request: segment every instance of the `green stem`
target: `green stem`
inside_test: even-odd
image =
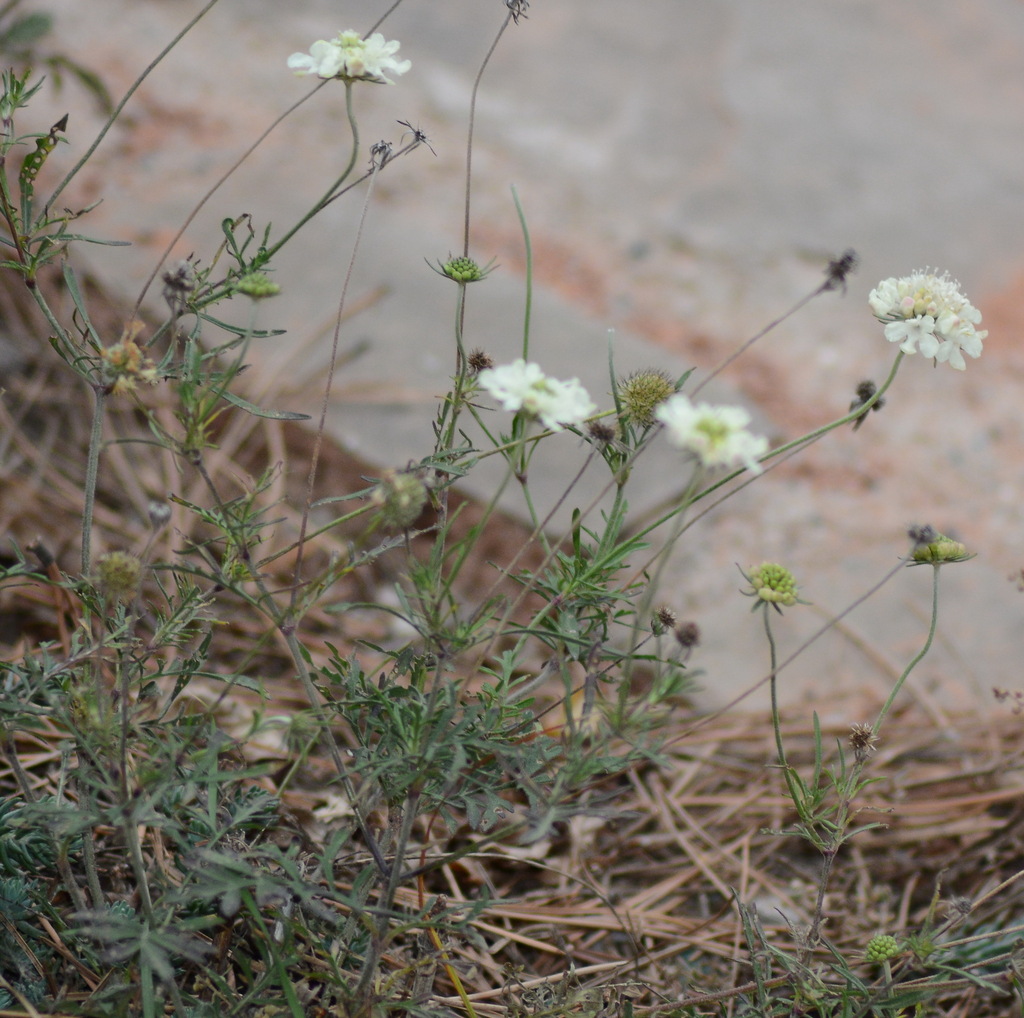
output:
[[[791,798],[799,814],[802,814],[803,805],[800,791],[787,759],[781,731],[781,722],[777,691],[777,674],[778,670],[777,651],[769,613],[769,606],[766,602],[763,606],[764,623],[770,654],[770,689],[772,721],[779,763],[785,777]]]
[[[88,577],[91,567],[91,544],[98,473],[99,459],[102,441],[102,431],[105,412],[106,394],[104,389],[98,385],[94,387],[95,401],[87,459],[84,492],[82,532],[82,553],[81,557],[83,577]]]
[[[873,726],[872,734],[877,736],[885,719],[904,683],[918,663],[922,660],[929,650],[934,638],[937,626],[939,574],[941,563],[935,563],[933,569],[932,610],[928,635],[924,645],[920,651],[910,662],[895,684],[890,694],[882,708]]]
[[[870,399],[861,404],[853,411],[807,434],[768,452],[759,462],[763,463],[816,441],[829,432],[861,417],[877,403],[894,381],[900,365],[906,354],[900,350],[895,360],[888,376],[883,384]],[[641,538],[661,526],[684,508],[680,505],[678,496],[674,496],[666,502],[673,507],[661,513],[652,523],[646,524],[639,531],[631,531],[631,536]],[[687,505],[695,504],[744,473],[748,468],[744,467],[731,472],[693,497]],[[667,503],[663,502],[659,507],[660,510]]]
[[[359,132],[353,106],[353,81],[345,80],[346,96],[346,111],[352,138],[352,148],[349,161],[341,174],[332,184],[321,199],[289,230],[267,250],[267,261],[275,254],[315,215],[327,205],[350,174],[356,163],[359,149]]]
[[[473,84],[470,103],[468,130],[467,135],[465,183],[463,257],[469,257],[469,244],[472,170],[472,155],[476,105],[479,88],[485,69],[512,17],[511,11],[505,18],[480,67]]]
[[[532,245],[528,225],[514,184],[511,189],[524,240],[525,262],[525,281],[526,287],[524,316],[522,357],[524,361],[529,359],[529,345],[532,310],[533,273]]]

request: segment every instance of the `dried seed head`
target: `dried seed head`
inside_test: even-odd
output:
[[[878,736],[874,734],[872,726],[861,723],[851,724],[849,743],[857,762],[862,763],[866,760],[869,754],[875,751],[875,744],[878,740]]]
[[[475,349],[469,354],[467,362],[470,369],[474,374],[478,373],[483,370],[489,369],[494,367],[494,361],[489,355],[482,350]]]
[[[859,383],[855,391],[856,395],[849,408],[851,412],[855,411],[866,403],[876,394],[877,388],[874,382],[870,380],[866,380]],[[853,431],[858,430],[865,420],[868,411],[866,411],[853,422]],[[870,406],[870,411],[879,411],[885,404],[885,399],[879,399]]]
[[[100,556],[96,565],[97,573],[96,582],[101,595],[109,602],[130,603],[136,596],[140,586],[142,571],[142,562],[135,556],[125,551],[113,551]]]
[[[677,619],[676,613],[670,606],[661,606],[654,613],[651,620],[651,627],[653,634],[659,637],[675,626]]]
[[[848,249],[838,258],[830,261],[825,273],[826,280],[822,287],[822,291],[829,291],[841,288],[845,295],[847,277],[856,270],[859,259],[854,249]]]
[[[586,430],[589,437],[599,445],[606,446],[616,441],[617,436],[617,432],[615,427],[606,421],[600,420],[596,420],[589,422],[586,426]]]
[[[675,630],[674,634],[677,641],[683,649],[688,651],[699,645],[700,641],[700,631],[699,627],[695,622],[687,621],[679,625]]]

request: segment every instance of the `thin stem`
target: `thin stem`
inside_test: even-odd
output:
[[[106,401],[106,392],[100,385],[94,386],[95,400],[87,458],[84,488],[81,561],[83,577],[88,577],[91,567],[91,544],[100,452],[102,441],[102,432]]]
[[[470,209],[471,201],[472,163],[473,139],[477,98],[480,84],[485,70],[500,40],[512,18],[511,11],[504,20],[481,65],[474,81],[471,96],[468,127],[466,161],[464,215],[463,257],[469,257]]]
[[[227,181],[282,121],[327,83],[323,81],[315,88],[296,102],[277,117],[206,192],[188,215],[157,260],[151,273],[145,281],[135,303],[131,318],[137,317],[144,298],[160,269],[195,218],[221,186]]]
[[[880,712],[873,726],[872,734],[877,736],[888,713],[895,699],[909,675],[929,650],[934,638],[937,625],[939,576],[941,563],[933,564],[932,609],[928,635],[924,645],[918,654],[914,657],[896,682]]]
[[[786,668],[810,646],[839,622],[874,595],[899,572],[905,568],[905,562],[901,560],[884,575],[881,579],[834,617],[830,619],[811,635],[792,653],[773,670],[777,674]],[[719,709],[704,716],[667,743],[665,748],[685,740],[735,707],[771,679],[771,672]]]
[[[787,759],[781,732],[781,722],[778,704],[777,685],[778,666],[777,661],[777,649],[771,625],[769,605],[764,602],[763,607],[764,625],[770,653],[770,670],[769,674],[772,721],[779,763],[786,781],[790,796],[799,814],[803,813],[803,805],[801,791]]]
[[[155,68],[180,41],[208,12],[219,0],[210,0],[207,4],[198,12],[145,69],[132,85],[110,115],[97,136],[85,153],[67,174],[52,193],[44,206],[44,219],[49,216],[50,207],[74,177],[89,160],[119,116],[125,106],[142,83]]]
[[[834,288],[826,279],[817,289],[801,298],[788,310],[767,325],[746,341],[736,350],[716,366],[693,390],[692,396],[696,396],[710,381],[725,370],[751,347],[755,343],[796,313],[816,297]]]
[[[348,291],[379,166],[375,164],[361,212],[350,257],[347,265],[338,303],[326,381],[324,387],[318,423],[307,481],[306,494],[300,526],[289,613],[294,613],[298,602],[305,548],[305,536],[308,528],[314,493],[315,483],[326,425],[326,420],[338,357],[341,330]],[[359,142],[358,126],[355,118],[352,100],[352,81],[346,81],[346,108],[353,140],[351,159],[345,177],[354,164]]]
[[[894,381],[905,354],[901,350],[895,359],[889,375],[873,396],[851,412],[790,442],[771,450],[760,459],[759,463],[764,463],[813,443],[828,433],[863,416],[885,393]],[[681,510],[678,494],[660,502],[656,508],[645,515],[639,530],[630,530],[631,536],[642,537],[661,526]],[[747,471],[745,466],[729,473],[694,496],[689,503],[691,505],[705,498]],[[656,518],[651,522],[646,522],[653,514]]]
[[[533,263],[531,238],[528,226],[515,185],[511,189],[524,240],[525,264],[525,282],[526,286],[523,331],[522,357],[524,361],[529,359],[529,348],[532,308],[533,284]]]

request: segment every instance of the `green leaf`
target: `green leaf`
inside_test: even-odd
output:
[[[46,13],[34,13],[21,18],[0,36],[0,50],[7,51],[17,51],[29,49],[44,36],[50,32],[52,27],[52,18]]]
[[[271,410],[262,408],[229,392],[225,391],[220,395],[229,403],[258,417],[277,420],[287,420],[294,421],[311,419],[310,415],[298,412]]]

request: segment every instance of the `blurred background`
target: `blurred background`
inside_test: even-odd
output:
[[[476,111],[470,254],[501,267],[470,294],[465,341],[502,362],[521,352],[525,261],[513,185],[532,233],[536,290],[530,354],[553,376],[579,376],[601,407],[608,407],[608,335],[622,372],[651,365],[698,378],[819,284],[827,261],[852,246],[862,259],[846,294],[824,294],[756,344],[705,395],[747,406],[776,445],[844,413],[861,379],[883,380],[894,357],[865,301],[879,279],[934,265],[958,278],[990,331],[984,355],[963,373],[909,357],[885,406],[858,431],[838,432],[738,494],[689,530],[664,577],[663,600],[702,627],[703,702],[718,705],[755,684],[767,670],[760,621],[750,618],[737,567],[777,560],[793,569],[814,607],[788,612],[778,631],[783,655],[876,583],[907,549],[906,525],[926,522],[965,541],[979,558],[946,570],[938,643],[909,692],[935,705],[987,702],[992,686],[1020,687],[1022,525],[1022,349],[1017,338],[1024,264],[1024,5],[1019,0],[814,3],[809,0],[639,0],[625,9],[618,0],[538,0],[503,35],[482,79]],[[410,123],[431,141],[380,174],[367,213],[340,343],[351,355],[337,378],[330,416],[331,434],[373,464],[401,467],[431,451],[431,418],[453,367],[454,288],[425,265],[461,250],[467,123],[472,83],[508,12],[501,0],[404,0],[381,28],[413,66],[396,84],[355,89],[365,166],[378,139],[399,147]],[[173,235],[200,198],[281,113],[312,90],[284,66],[288,55],[348,27],[367,32],[392,4],[319,0],[220,0],[146,81],[62,201],[74,208],[102,201],[81,223],[83,233],[132,242],[132,248],[79,248],[76,255],[129,310]],[[260,307],[260,326],[289,330],[255,353],[257,379],[278,406],[315,413],[341,286],[352,254],[365,188],[305,227],[274,267],[283,295]],[[249,213],[258,236],[269,221],[277,234],[300,217],[339,174],[350,153],[342,87],[328,84],[279,125],[202,209],[172,254],[211,260],[224,218]],[[785,671],[787,695],[826,698],[839,682],[884,691],[924,640],[930,603],[930,570],[905,570]],[[198,0],[38,0],[56,21],[49,43],[100,74],[116,100],[202,5]],[[61,89],[41,92],[20,129],[43,131],[69,111],[68,141],[45,168],[54,174],[84,153],[103,121],[88,93],[66,78]],[[633,503],[639,514],[685,487],[689,467],[663,447],[639,468]],[[554,503],[584,455],[571,435],[549,442],[534,477],[542,502]],[[604,483],[596,468],[579,498]]]

